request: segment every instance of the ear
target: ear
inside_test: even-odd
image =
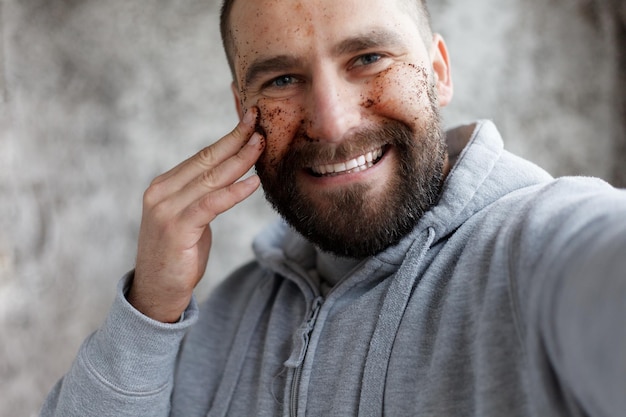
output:
[[[451,102],[453,95],[453,85],[451,75],[451,69],[447,47],[442,37],[438,34],[434,34],[430,52],[437,91],[438,93],[440,107],[444,107]]]
[[[231,90],[233,94],[234,99],[236,108],[240,121],[242,120],[243,116],[243,112],[242,103],[240,97],[239,89],[237,87],[235,82],[233,81],[231,84]]]

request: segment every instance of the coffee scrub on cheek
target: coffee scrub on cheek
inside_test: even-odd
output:
[[[387,118],[394,119],[411,124],[419,121],[421,111],[415,111],[431,104],[434,87],[431,74],[426,67],[408,63],[398,63],[381,72],[365,83],[364,91],[362,92],[360,105],[367,109],[371,113]]]
[[[259,110],[255,130],[262,134],[266,140],[266,149],[261,157],[267,166],[274,166],[282,159],[301,128],[302,124],[302,110],[298,107],[289,99],[278,100],[265,98],[261,98],[255,103]]]

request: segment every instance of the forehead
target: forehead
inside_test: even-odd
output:
[[[414,10],[407,4],[407,0],[238,0],[234,3],[229,20],[233,43],[233,61],[238,75],[248,62],[260,56],[289,55],[297,57],[319,55],[330,51],[343,41],[356,36],[362,37],[368,33],[395,33],[398,39],[405,38],[407,42],[420,39]]]

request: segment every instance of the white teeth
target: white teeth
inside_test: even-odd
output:
[[[321,175],[330,175],[349,172],[358,172],[366,169],[372,166],[374,161],[381,157],[383,153],[382,148],[377,149],[377,150],[366,153],[348,161],[334,164],[328,164],[312,167],[312,171],[316,174]]]
[[[353,159],[349,161],[348,160],[345,164],[346,166],[346,170],[350,170],[355,168],[360,165],[359,164],[357,160],[358,159]]]

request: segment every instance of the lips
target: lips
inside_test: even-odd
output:
[[[318,176],[333,176],[343,174],[354,173],[366,170],[374,165],[383,156],[383,148],[379,148],[377,149],[343,162],[328,164],[323,164],[309,168],[313,175]]]

